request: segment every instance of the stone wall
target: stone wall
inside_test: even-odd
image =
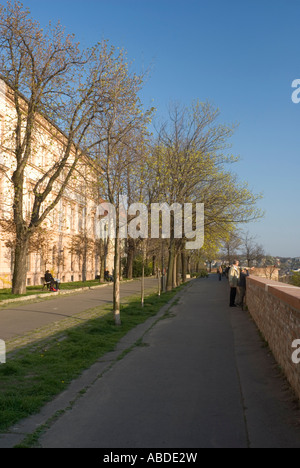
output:
[[[282,284],[275,281],[259,277],[251,276],[247,278],[247,305],[251,315],[268,344],[276,360],[281,367],[296,394],[300,398],[300,364],[295,364],[292,359],[292,355],[295,350],[292,346],[293,341],[300,338],[300,288]]]

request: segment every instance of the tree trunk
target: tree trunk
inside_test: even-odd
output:
[[[15,250],[15,256],[14,265],[12,294],[20,295],[26,293],[27,269],[27,262],[28,244],[29,240],[28,236],[24,235],[23,236],[19,235],[17,239]]]
[[[162,284],[162,289],[161,287],[162,292],[165,292],[166,286],[165,264],[164,255],[164,242],[162,238],[161,243],[161,266]]]
[[[86,282],[87,278],[87,239],[85,234],[84,239],[82,264],[82,281],[85,282]]]
[[[130,238],[128,240],[127,263],[127,268],[126,275],[128,279],[132,279],[133,275],[133,263],[135,247],[134,239]]]
[[[162,282],[161,271],[159,267],[157,271],[158,285],[158,296],[162,295],[161,294],[161,280]]]
[[[106,266],[105,249],[106,247],[103,239],[100,239],[100,274],[99,281],[100,283],[104,283],[104,274]],[[103,256],[102,254],[103,251]]]
[[[12,180],[14,187],[14,202],[13,207],[14,221],[16,228],[16,242],[14,260],[14,268],[12,284],[12,293],[17,295],[26,293],[27,271],[27,259],[29,240],[30,237],[26,226],[24,222],[23,211],[23,198],[24,176],[24,170],[19,170],[17,169],[12,176]]]
[[[182,264],[181,258],[182,259],[180,250],[177,254],[176,270],[177,275],[176,276],[177,281],[177,285],[178,287],[181,283]]]
[[[141,290],[141,304],[143,308],[144,306],[145,287],[145,269],[146,251],[146,247],[145,242],[146,241],[142,240],[142,271]]]
[[[115,246],[114,269],[114,275],[113,298],[113,309],[115,325],[119,326],[121,325],[120,308],[120,268],[119,264],[120,260],[120,246],[119,231],[118,226],[116,230]]]
[[[175,250],[174,239],[171,239],[170,244],[169,252],[168,267],[167,276],[166,287],[167,291],[168,291],[172,290],[173,284],[174,265],[175,257]]]
[[[190,274],[191,274],[191,258],[192,257],[188,256],[187,261],[187,273]]]
[[[172,287],[172,288],[176,288],[177,286],[177,260],[178,254],[176,251],[174,255],[173,270]]]
[[[145,279],[144,281],[145,275],[145,269],[144,260],[143,258],[142,268],[142,272],[141,289],[141,303],[142,307],[144,307],[144,303],[145,287]]]
[[[103,248],[104,254],[102,259],[102,263],[103,267],[101,269],[101,275],[103,275],[102,279],[101,277],[102,282],[105,282],[105,272],[107,269],[107,259],[109,244],[110,240],[109,238],[107,239],[102,241],[103,243]]]
[[[155,276],[156,274],[156,255],[153,255],[152,262],[152,276]]]
[[[181,253],[182,269],[182,281],[183,283],[186,282],[187,270],[187,264],[186,251],[184,250],[183,249]]]

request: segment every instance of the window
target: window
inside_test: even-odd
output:
[[[3,128],[4,120],[2,115],[0,113],[0,144],[2,147]]]
[[[81,232],[82,232],[83,228],[83,209],[80,207],[78,207],[78,231]]]
[[[58,229],[59,227],[59,232],[61,232],[63,228],[64,216],[64,208],[60,200],[59,207],[58,215],[59,219],[58,222],[59,224]]]
[[[53,246],[52,255],[52,262],[53,268],[56,264],[57,254],[57,247],[55,246]]]
[[[74,255],[73,251],[71,251],[70,256],[70,266],[72,272],[74,269]]]
[[[71,207],[70,210],[71,210],[70,213],[70,228],[72,232],[74,230],[75,220],[75,212],[74,207]]]
[[[27,194],[26,207],[26,215],[28,219],[30,218],[31,214],[32,205],[32,201],[31,198],[32,198],[30,193]]]
[[[27,257],[26,265],[27,271],[30,271],[31,269],[31,254],[28,254]]]
[[[14,248],[10,248],[10,266],[12,276],[14,272],[15,255],[15,253]]]
[[[42,144],[41,149],[40,147],[39,157],[40,165],[41,169],[45,169],[46,160],[47,148],[45,144]]]
[[[4,164],[4,157],[2,145],[3,145],[3,133],[4,119],[2,115],[0,113],[0,164]]]

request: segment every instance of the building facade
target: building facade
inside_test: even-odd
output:
[[[97,222],[96,218],[97,206],[99,202],[97,182],[93,174],[87,157],[82,156],[59,201],[32,237],[27,257],[27,286],[41,284],[46,270],[50,270],[61,282],[80,281],[93,279],[100,274],[101,264],[106,254],[106,265],[111,271],[113,262],[111,247],[107,248],[105,241],[100,241],[96,231]],[[8,87],[0,78],[0,237],[0,288],[7,288],[11,287],[14,264],[14,249],[15,235],[12,221],[13,209],[13,190],[12,177],[16,164],[15,156],[13,152],[13,128],[15,116],[13,100],[13,94]],[[38,181],[43,181],[51,169],[60,158],[64,150],[64,135],[43,116],[38,116],[33,139],[34,144],[32,148],[30,159],[25,170],[25,178],[23,204],[24,217],[29,220],[34,200],[34,189]],[[63,171],[42,207],[42,211],[57,198],[67,172]]]

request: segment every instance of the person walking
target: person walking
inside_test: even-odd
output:
[[[237,307],[235,303],[236,296],[237,292],[237,289],[240,278],[240,276],[239,261],[235,260],[232,266],[229,271],[228,276],[230,288],[230,307]]]
[[[222,276],[223,272],[222,266],[219,266],[218,270],[219,280],[220,282],[222,280]]]

